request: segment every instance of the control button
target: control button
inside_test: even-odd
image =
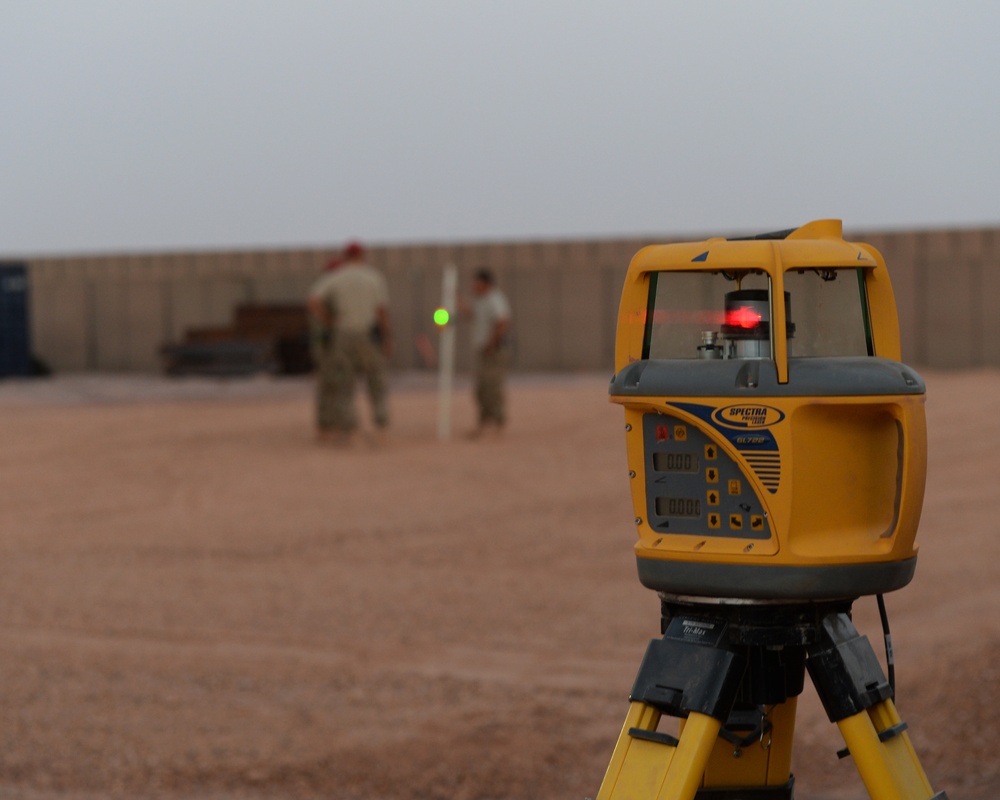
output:
[[[674,439],[679,442],[687,440],[687,427],[684,425],[674,425],[673,431]]]
[[[670,427],[667,425],[657,425],[655,432],[657,442],[658,441],[665,441],[669,440],[670,436]]]
[[[707,504],[710,506],[718,506],[720,502],[720,493],[716,490],[710,489],[707,493]]]
[[[756,531],[764,531],[764,517],[761,515],[750,515],[750,526],[751,530]]]
[[[710,529],[719,529],[721,524],[721,514],[714,512],[708,513],[708,525]]]
[[[716,445],[712,444],[706,444],[704,448],[705,458],[707,460],[715,460],[718,456],[718,449]]]
[[[741,494],[741,483],[740,479],[728,479],[728,494],[733,496],[737,496]]]
[[[706,468],[706,481],[709,483],[717,483],[719,479],[719,474],[718,469],[713,467]]]
[[[729,525],[730,529],[735,530],[743,530],[743,519],[741,514],[729,514]]]

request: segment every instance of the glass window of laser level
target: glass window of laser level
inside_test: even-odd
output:
[[[795,337],[789,343],[789,355],[794,357],[873,356],[863,271],[852,266],[848,268],[817,270],[788,270],[784,277],[786,291],[790,294],[795,312]]]
[[[660,272],[651,274],[649,302],[646,317],[643,357],[650,359],[750,358],[769,358],[771,353],[770,332],[770,278],[762,272],[749,270],[722,271]]]

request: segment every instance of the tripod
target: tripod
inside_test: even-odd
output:
[[[837,724],[847,747],[840,755],[852,757],[872,800],[947,800],[944,791],[934,794],[892,701],[893,691],[867,638],[859,634],[850,617],[851,601],[757,603],[676,598],[663,595],[662,639],[651,640],[630,694],[630,708],[596,800],[792,800],[794,780],[791,759],[796,703],[807,670],[830,720]],[[656,730],[663,715],[680,718],[678,737]]]

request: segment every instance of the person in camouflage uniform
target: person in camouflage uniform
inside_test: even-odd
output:
[[[307,302],[309,314],[319,332],[316,408],[316,421],[320,440],[347,444],[358,426],[354,384],[359,376],[365,378],[374,423],[380,435],[389,424],[387,362],[392,352],[392,339],[388,308],[389,301],[387,284],[383,276],[366,261],[364,249],[359,243],[351,243],[345,249],[341,263],[323,274],[311,288]]]

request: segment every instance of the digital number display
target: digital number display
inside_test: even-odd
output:
[[[662,516],[696,518],[701,516],[701,500],[696,498],[678,497],[657,497],[655,500],[655,508],[657,515]]]
[[[656,472],[671,472],[694,473],[699,471],[700,461],[697,454],[686,452],[653,452],[653,467]]]

